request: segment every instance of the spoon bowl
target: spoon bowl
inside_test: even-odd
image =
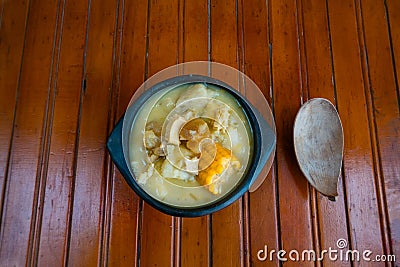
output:
[[[318,191],[332,200],[338,195],[337,190],[338,178],[340,174],[341,170],[343,155],[343,146],[344,142],[342,125],[337,111],[331,102],[326,99],[320,98],[314,98],[305,103],[300,109],[297,114],[294,125],[294,145],[296,157],[300,168],[304,175],[313,187],[315,187]]]

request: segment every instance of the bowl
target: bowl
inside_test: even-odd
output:
[[[265,168],[267,164],[273,157],[275,151],[276,141],[276,134],[273,119],[266,120],[265,117],[248,99],[232,86],[226,82],[226,76],[219,79],[209,74],[205,75],[198,74],[198,71],[187,71],[182,73],[176,72],[171,75],[163,75],[164,71],[154,76],[158,79],[151,79],[141,87],[133,97],[124,115],[118,122],[108,139],[107,147],[114,163],[119,170],[129,186],[146,202],[153,207],[162,212],[173,216],[186,217],[196,217],[210,214],[222,209],[236,201],[239,198],[255,184],[256,180],[265,178]],[[200,205],[192,206],[173,204],[164,201],[147,190],[138,181],[138,173],[133,170],[131,162],[132,155],[129,154],[130,137],[135,128],[136,120],[144,107],[158,94],[185,85],[191,85],[194,84],[204,84],[208,86],[213,86],[223,90],[231,95],[237,102],[240,106],[247,119],[252,142],[250,149],[249,161],[239,180],[229,191],[210,202]],[[189,67],[194,65],[184,63]]]

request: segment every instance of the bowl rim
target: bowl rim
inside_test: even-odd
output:
[[[229,85],[217,79],[206,76],[189,74],[190,75],[181,75],[164,80],[152,86],[140,94],[136,100],[131,103],[126,110],[123,117],[122,133],[121,140],[124,160],[129,172],[129,177],[123,175],[128,184],[134,191],[138,195],[147,203],[161,212],[174,216],[185,217],[197,217],[213,213],[227,207],[238,199],[249,189],[260,160],[261,129],[255,113],[255,109],[249,101],[238,91],[233,88]],[[130,166],[129,153],[129,137],[131,128],[134,121],[142,107],[151,96],[160,91],[172,86],[176,87],[182,85],[192,83],[204,83],[214,85],[228,91],[240,104],[248,121],[253,141],[251,158],[248,164],[247,169],[236,185],[222,197],[204,205],[193,207],[181,207],[164,203],[145,191],[137,182]]]

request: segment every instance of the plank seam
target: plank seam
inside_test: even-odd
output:
[[[111,84],[112,92],[110,101],[109,112],[109,116],[108,133],[110,133],[115,124],[117,117],[118,97],[119,93],[120,79],[121,57],[122,49],[122,31],[124,23],[124,8],[125,0],[118,0],[117,3],[116,17],[115,34],[113,53],[113,55],[112,86]],[[108,176],[109,182],[108,201],[108,205],[106,208],[108,218],[107,225],[107,229],[105,233],[106,237],[104,247],[105,245],[104,260],[104,266],[108,266],[110,245],[110,241],[112,209],[113,189],[113,176],[115,169],[111,159],[110,155],[108,155],[107,160]]]
[[[175,237],[176,221],[176,217],[171,216],[171,238],[170,243],[171,241],[170,247],[171,245],[170,256],[170,266],[176,267],[175,266],[175,241],[176,235]]]
[[[180,63],[184,62],[184,49],[185,27],[185,0],[178,0],[177,7],[177,36],[178,42],[177,40],[176,63]],[[171,258],[172,262],[172,266],[181,266],[181,240],[182,222],[182,218],[178,217],[173,217],[173,231],[171,240],[172,244]],[[179,75],[182,73],[176,73]]]
[[[178,22],[177,27],[178,35],[177,33],[178,38],[178,42],[177,43],[178,47],[177,52],[177,62],[180,63],[185,62],[184,58],[184,54],[185,34],[185,0],[178,0],[178,9],[177,16]]]
[[[267,27],[268,27],[267,31],[267,35],[269,50],[269,69],[270,89],[271,109],[274,116],[275,116],[275,93],[274,89],[273,68],[273,47],[272,24],[272,9],[271,4],[272,6],[271,0],[266,0],[268,21]],[[273,174],[275,189],[275,202],[274,209],[276,220],[276,230],[277,228],[276,245],[278,250],[281,250],[283,246],[282,243],[282,238],[280,210],[279,182],[278,177],[278,169],[277,152],[276,150],[274,161],[272,166],[274,175]],[[281,267],[284,265],[279,261],[275,264]]]
[[[119,79],[121,56],[121,47],[122,31],[119,31],[120,23],[120,12],[121,8],[123,15],[124,0],[116,0],[115,20],[112,59],[111,89],[109,103],[108,116],[107,121],[108,119],[107,133],[110,134],[115,123],[116,119],[116,107],[118,106],[117,97],[119,90]],[[106,150],[104,161],[104,175],[106,178],[105,182],[106,186],[102,211],[104,210],[102,221],[103,221],[102,230],[100,238],[100,257],[99,266],[108,266],[110,242],[111,221],[113,189],[113,181],[112,183],[114,168],[111,158]],[[122,17],[121,27],[122,29],[123,19]]]
[[[9,183],[8,182],[9,178],[9,174],[11,162],[12,153],[13,149],[12,146],[14,138],[15,128],[17,127],[16,123],[19,95],[22,72],[22,66],[24,61],[24,57],[26,44],[26,39],[28,26],[28,22],[30,14],[30,10],[31,2],[32,1],[28,0],[25,24],[24,29],[25,29],[23,38],[24,42],[21,55],[19,72],[18,75],[18,82],[17,80],[15,99],[14,113],[12,121],[12,128],[11,132],[7,158],[6,167],[4,178],[3,186],[1,189],[1,196],[2,196],[0,204],[0,241],[2,241],[4,233],[3,220],[6,212],[5,207],[5,203],[7,199]],[[2,250],[2,246],[3,242],[0,242],[0,251]]]
[[[142,239],[141,237],[142,233],[143,219],[143,206],[144,204],[142,199],[140,198],[138,202],[137,227],[136,236],[137,234],[136,243],[136,256],[137,254],[136,263],[137,266],[141,266],[141,243]],[[150,26],[151,2],[151,0],[148,0],[147,12],[146,23],[146,36],[145,41],[146,43],[145,48],[146,54],[145,58],[144,77],[144,81],[146,81],[149,75],[149,46],[150,38],[149,40]]]
[[[241,211],[243,219],[242,233],[242,237],[244,245],[243,246],[244,256],[242,262],[242,266],[251,266],[250,259],[251,246],[250,241],[250,197],[250,193],[246,192],[242,197],[243,201],[242,209]],[[241,72],[245,73],[246,69],[245,60],[246,59],[245,52],[245,43],[244,41],[245,37],[244,14],[244,7],[243,0],[237,1],[238,6],[240,2],[241,19],[241,23],[238,22],[237,28],[241,30],[238,30],[238,34],[239,46],[238,44],[239,52],[239,63],[239,67]],[[246,95],[246,85],[244,82],[244,91],[244,95]],[[239,80],[239,84],[243,81]],[[242,80],[245,78],[243,76]]]
[[[176,217],[176,225],[177,227],[175,231],[175,248],[176,252],[174,253],[175,257],[175,258],[174,262],[175,266],[181,266],[181,238],[182,222],[182,218],[180,217]]]
[[[208,266],[211,267],[213,266],[213,245],[212,228],[212,214],[211,214],[207,216],[208,218],[208,227],[209,225],[208,238],[209,242],[208,251],[209,256],[208,259]]]
[[[185,54],[184,49],[185,27],[185,0],[178,0],[177,25],[177,39],[178,37],[176,56],[176,62],[181,63],[185,61],[184,58]],[[171,266],[181,266],[181,246],[182,218],[178,217],[173,217],[172,221],[173,225],[173,231],[171,237],[172,247],[171,254],[172,252],[171,258],[171,262],[172,260]],[[179,75],[183,73],[177,73]]]
[[[351,224],[349,210],[349,205],[348,201],[346,185],[345,181],[346,177],[344,165],[341,169],[342,181],[343,195],[345,211],[346,221],[347,222],[346,226],[348,240],[348,244],[349,250],[352,250],[353,239],[351,233]],[[339,114],[338,102],[336,82],[335,73],[335,69],[333,55],[332,41],[331,30],[331,26],[329,12],[329,7],[328,0],[326,0],[325,3],[326,8],[327,22],[329,37],[329,46],[331,62],[332,70],[332,80],[334,91],[335,105],[338,112]],[[354,262],[350,262],[350,266],[354,266]],[[343,160],[343,166],[345,163]]]
[[[376,121],[374,114],[375,106],[373,97],[371,93],[371,75],[369,66],[367,45],[365,39],[365,34],[364,17],[362,11],[362,4],[360,0],[358,0],[358,6],[356,3],[356,8],[360,9],[356,13],[358,37],[359,41],[359,49],[362,51],[360,59],[363,72],[364,95],[366,99],[367,105],[366,105],[371,147],[375,184],[375,192],[377,199],[378,209],[380,220],[381,236],[383,244],[383,250],[386,255],[391,254],[393,251],[389,240],[391,240],[389,220],[388,217],[388,210],[385,195],[385,189],[383,185],[383,171],[381,161],[380,149],[378,149],[379,145],[378,133]],[[387,264],[391,265],[394,263],[389,263]]]
[[[145,40],[146,44],[145,48],[146,52],[145,59],[145,64],[144,77],[144,81],[146,81],[149,75],[149,41],[150,23],[150,16],[151,4],[151,0],[148,0],[147,14],[146,29],[146,33]]]
[[[4,11],[5,0],[2,0],[1,2],[0,17],[0,29],[2,25],[2,22]]]
[[[86,72],[87,54],[88,46],[89,32],[91,9],[91,1],[93,0],[88,0],[88,9],[87,14],[86,29],[85,46],[83,56],[82,81],[80,96],[79,108],[76,129],[73,166],[73,174],[71,184],[70,200],[68,210],[69,210],[68,219],[68,225],[65,251],[64,266],[69,266],[69,257],[71,248],[70,246],[71,242],[73,217],[74,205],[75,190],[76,184],[76,177],[78,161],[79,151],[80,131],[82,115],[82,109],[84,96],[86,88],[84,87],[86,82]]]
[[[207,9],[208,17],[207,24],[208,22],[207,35],[208,40],[207,38],[208,52],[207,50],[208,61],[211,61],[211,0],[207,0]],[[211,74],[211,70],[209,68],[209,75]]]
[[[388,33],[390,47],[390,51],[391,55],[393,69],[395,81],[396,90],[397,94],[398,106],[400,112],[400,99],[399,80],[397,74],[397,69],[394,51],[392,38],[392,34],[390,22],[390,18],[387,4],[387,0],[384,0],[384,5],[386,20],[387,21]]]
[[[248,250],[249,252],[248,235],[248,220],[249,222],[248,212],[249,208],[247,198],[248,200],[248,191],[240,198],[239,207],[239,213],[240,219],[239,223],[240,245],[240,262],[241,266],[245,266],[249,265]],[[237,43],[237,48],[236,53],[238,69],[243,72],[245,71],[244,64],[245,55],[244,42],[244,25],[243,8],[243,4],[242,0],[236,0],[235,6],[236,20],[236,25],[237,31],[236,35]],[[240,74],[238,78],[239,91],[246,96],[246,83],[244,86],[240,86],[242,82]]]
[[[304,18],[302,12],[302,4],[297,0],[295,0],[296,4],[296,14],[297,28],[296,26],[297,34],[297,40],[299,51],[298,55],[299,65],[300,87],[301,105],[309,99],[309,94],[308,71],[307,58],[306,47],[306,43],[304,33]]]
[[[57,81],[60,57],[60,48],[62,33],[63,21],[60,21],[61,7],[64,8],[61,4],[61,0],[59,0],[57,6],[56,22],[53,37],[54,37],[52,50],[51,65],[49,73],[48,90],[48,96],[46,106],[46,110],[44,115],[45,121],[43,128],[44,135],[41,141],[41,149],[39,161],[39,171],[37,175],[38,188],[36,190],[34,199],[32,216],[33,220],[31,224],[30,242],[27,263],[27,265],[36,265],[38,260],[40,243],[43,212],[43,208],[45,197],[45,191],[47,182],[48,164],[50,152],[51,140],[55,102],[57,91]]]

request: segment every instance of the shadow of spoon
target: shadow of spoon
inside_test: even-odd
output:
[[[337,190],[338,180],[341,170],[343,155],[343,148],[344,142],[342,125],[337,111],[329,100],[321,98],[315,98],[306,102],[300,109],[297,114],[294,124],[294,145],[296,157],[300,168],[304,175],[312,186],[321,193],[333,201],[338,194]]]

